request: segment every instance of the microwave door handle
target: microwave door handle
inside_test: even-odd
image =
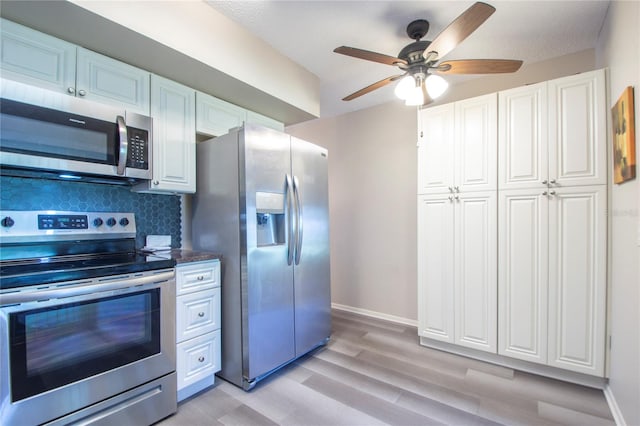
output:
[[[128,155],[128,139],[127,128],[124,117],[120,116],[117,116],[117,123],[119,135],[119,154],[117,168],[117,174],[121,176],[125,175],[126,164]]]

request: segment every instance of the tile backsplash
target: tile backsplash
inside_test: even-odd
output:
[[[80,182],[69,182],[53,180],[0,176],[0,209],[5,210],[53,210],[123,212],[135,212],[137,230],[136,247],[144,247],[146,236],[152,234],[166,234],[172,236],[172,247],[181,247],[181,224],[180,197],[176,195],[143,194],[131,192],[129,186],[121,186]]]

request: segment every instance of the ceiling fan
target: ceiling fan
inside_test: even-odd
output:
[[[415,41],[402,48],[397,57],[346,46],[337,47],[334,52],[353,57],[398,67],[404,73],[388,77],[346,96],[343,100],[349,101],[400,79],[395,91],[396,95],[405,101],[407,105],[426,105],[442,94],[448,87],[446,80],[435,74],[477,74],[510,73],[517,71],[523,63],[519,60],[489,59],[471,59],[440,62],[440,60],[471,34],[495,12],[495,7],[481,2],[476,2],[453,21],[431,41],[421,40],[428,32],[429,22],[423,19],[415,20],[408,25],[406,30],[409,37]]]

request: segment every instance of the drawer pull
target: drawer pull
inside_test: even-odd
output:
[[[199,362],[201,363],[205,361],[205,358],[202,356],[201,355],[198,359]]]
[[[204,317],[205,315],[205,313],[203,312],[199,312],[198,315],[200,317]]]
[[[197,280],[200,281],[202,281],[204,278],[204,276],[200,275],[201,276],[197,276]]]

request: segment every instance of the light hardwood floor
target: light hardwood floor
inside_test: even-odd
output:
[[[602,391],[545,378],[423,347],[418,344],[417,330],[413,327],[382,321],[340,311],[334,311],[331,341],[327,346],[299,360],[260,383],[248,393],[220,379],[216,386],[178,404],[178,413],[160,422],[160,426],[235,425],[434,425],[438,424],[459,425],[615,425]]]

